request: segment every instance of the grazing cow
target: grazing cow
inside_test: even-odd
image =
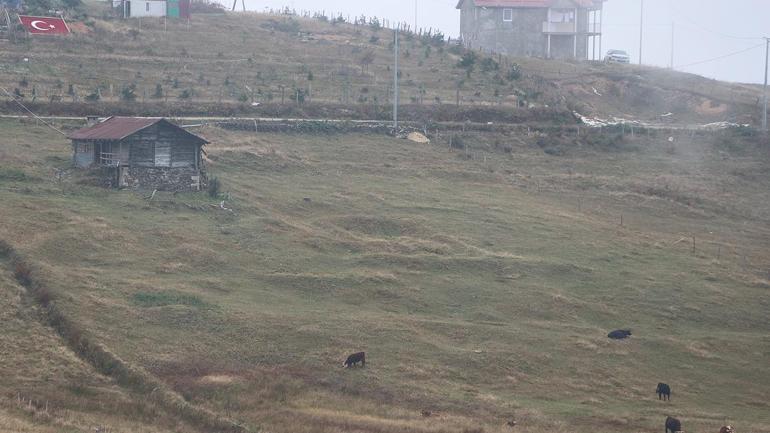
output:
[[[630,330],[614,330],[608,334],[608,338],[618,340],[625,339],[631,336],[632,334]]]
[[[428,410],[422,410],[421,413],[422,416],[427,418],[432,416],[432,412]]]
[[[682,432],[681,422],[677,419],[669,416],[666,418],[665,425],[665,433],[669,433],[669,431],[672,433]]]
[[[670,401],[671,391],[670,386],[667,384],[663,383],[659,383],[657,386],[656,392],[659,396],[659,400],[662,400],[661,399]]]
[[[358,352],[360,353],[351,354],[346,360],[343,365],[346,369],[347,368],[354,366],[361,362],[361,367],[365,367],[365,363],[366,361],[365,356],[365,352]]]
[[[517,424],[518,423],[514,420],[511,420],[507,421],[507,426],[511,427],[515,427]]]
[[[728,425],[726,426],[721,427],[720,432],[721,433],[735,433],[735,429],[731,426]]]

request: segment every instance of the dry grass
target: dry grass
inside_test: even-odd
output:
[[[168,114],[180,107],[219,102],[221,116],[236,109],[240,114],[287,116],[302,114],[290,111],[297,88],[309,93],[307,105],[344,104],[332,115],[348,118],[344,111],[364,111],[369,118],[388,116],[391,97],[393,58],[389,32],[348,25],[333,25],[309,19],[295,19],[301,31],[312,36],[310,41],[294,32],[277,31],[274,24],[288,19],[257,14],[195,15],[189,28],[185,23],[169,20],[167,33],[161,20],[147,19],[124,22],[102,20],[94,10],[93,32],[64,38],[38,38],[22,44],[0,46],[0,52],[7,60],[0,68],[0,84],[10,89],[18,88],[31,100],[34,87],[38,101],[47,101],[50,95],[62,95],[65,102],[72,99],[67,93],[71,84],[80,101],[99,87],[104,102],[119,102],[121,89],[131,84],[137,85],[137,101],[113,108],[141,113],[143,106]],[[459,85],[460,104],[481,110],[501,106],[510,109],[520,101],[539,107],[568,107],[606,117],[621,115],[657,121],[662,114],[674,113],[668,120],[676,123],[725,121],[756,122],[758,87],[717,82],[700,77],[661,69],[587,63],[568,63],[530,59],[494,58],[502,63],[500,70],[484,72],[478,67],[469,79],[457,65],[460,55],[449,46],[430,46],[417,38],[407,38],[401,43],[402,99],[405,105],[455,105]],[[524,77],[516,81],[505,80],[509,64],[520,64]],[[284,105],[253,110],[242,100]],[[368,52],[374,53],[374,63],[363,71],[359,60]],[[326,117],[322,109],[310,110],[312,117]],[[164,97],[153,98],[157,85],[161,85]],[[127,36],[131,30],[138,31],[137,39]],[[184,92],[193,95],[188,99],[179,99]],[[102,108],[91,105],[92,112]]]
[[[537,137],[469,134],[472,160],[440,141],[426,146],[372,135],[257,135],[207,128],[201,131],[210,141],[211,169],[232,197],[233,214],[212,210],[204,195],[159,196],[151,204],[132,192],[113,192],[80,185],[74,171],[61,186],[51,179],[51,168],[68,166],[67,143],[39,127],[6,121],[0,125],[14,139],[5,150],[24,179],[0,180],[0,238],[18,246],[65,316],[129,366],[146,371],[194,405],[272,432],[372,432],[505,431],[512,417],[526,433],[646,431],[659,428],[666,412],[684,418],[687,431],[712,431],[726,417],[746,431],[768,431],[766,348],[767,306],[763,303],[768,256],[767,157],[752,138],[735,137],[732,151],[712,137],[678,137],[672,153],[666,138],[631,138],[623,149],[567,146],[561,157],[549,156],[536,144]],[[81,415],[81,426],[100,416],[115,431],[143,431],[143,424],[173,429],[174,415],[102,376],[66,350],[56,336],[33,319],[19,324],[40,329],[39,338],[13,328],[4,333],[5,348],[22,341],[21,350],[7,353],[3,390],[32,389],[29,398],[70,404],[51,420],[38,419],[11,406],[2,406],[12,422],[42,431]],[[345,354],[366,349],[367,369],[340,369]],[[672,404],[660,404],[652,392],[660,380],[675,385]],[[606,341],[607,330],[631,326],[635,338],[619,343]],[[54,376],[55,368],[68,368],[88,382],[24,378]],[[97,404],[106,390],[120,396],[120,408]],[[644,194],[645,188],[666,185],[678,195]],[[12,370],[27,359],[40,363],[35,373]],[[20,290],[9,267],[2,282]],[[695,255],[681,237],[697,235]],[[58,353],[39,356],[40,346]],[[686,204],[678,196],[698,197]],[[717,262],[715,245],[724,247]]]

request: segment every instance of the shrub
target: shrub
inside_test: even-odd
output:
[[[133,295],[132,298],[133,303],[139,306],[146,307],[158,307],[174,305],[183,305],[196,307],[200,307],[204,305],[204,302],[197,296],[174,292],[141,292]]]
[[[213,177],[209,179],[208,184],[208,189],[207,191],[209,196],[213,198],[217,198],[220,194],[221,184],[218,178],[217,177]]]
[[[32,283],[32,271],[30,267],[26,263],[22,262],[17,262],[14,266],[14,277],[18,282],[20,284],[25,287],[30,287]]]
[[[510,81],[515,81],[520,80],[522,76],[520,66],[517,64],[513,64],[510,68],[506,76],[507,80]]]
[[[482,59],[481,66],[481,70],[484,72],[489,72],[499,70],[500,66],[498,62],[493,59],[489,57]]]
[[[120,96],[123,101],[133,102],[137,99],[136,92],[136,84],[132,83],[123,88],[121,91]]]

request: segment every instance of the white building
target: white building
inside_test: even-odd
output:
[[[121,12],[124,18],[137,17],[163,17],[167,15],[167,2],[163,0],[113,0],[113,4],[122,9]]]

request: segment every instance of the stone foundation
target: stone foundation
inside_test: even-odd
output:
[[[159,168],[129,167],[123,178],[122,187],[127,188],[176,192],[198,191],[206,188],[207,184],[207,179],[204,172],[191,168]]]

